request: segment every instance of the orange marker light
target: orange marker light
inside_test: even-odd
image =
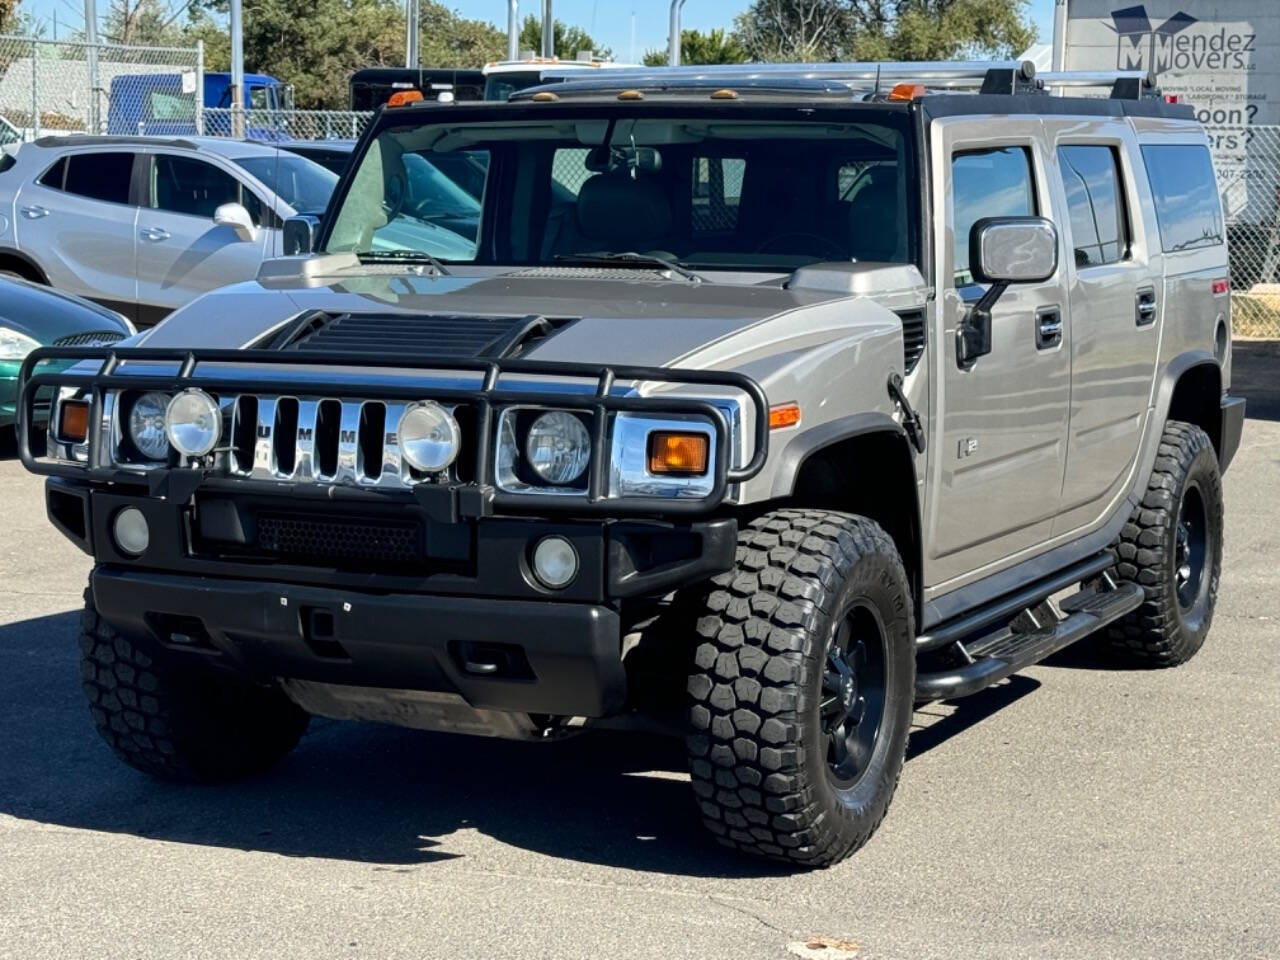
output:
[[[62,441],[74,443],[83,443],[87,439],[89,415],[89,405],[86,401],[74,400],[65,400],[60,405],[58,435]]]
[[[656,475],[700,476],[707,473],[709,458],[709,436],[700,433],[655,432],[650,435],[648,452],[649,472]]]
[[[421,91],[415,89],[399,91],[391,95],[387,102],[387,108],[396,108],[424,100],[424,97]]]
[[[909,102],[924,96],[926,92],[925,85],[917,84],[902,83],[894,86],[886,99],[890,101],[902,101]]]
[[[547,91],[541,91],[543,92],[534,93],[530,99],[534,102],[555,102],[559,100],[558,95],[553,92]]]
[[[769,415],[770,429],[779,429],[796,426],[800,423],[801,413],[799,404],[793,402],[776,405],[770,408]]]
[[[617,96],[617,100],[622,101],[639,101],[644,100],[644,94],[641,90],[629,89],[620,92]]]

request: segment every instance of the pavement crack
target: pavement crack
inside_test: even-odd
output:
[[[781,935],[786,935],[786,932],[755,912],[740,904],[731,902],[714,895],[707,895],[710,901],[720,906],[728,908],[740,914],[756,921],[766,928]]]

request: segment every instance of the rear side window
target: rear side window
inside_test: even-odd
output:
[[[1161,239],[1164,252],[1175,252],[1224,243],[1224,232],[1220,202],[1209,152],[1206,146],[1192,145],[1147,145],[1142,147],[1144,161],[1151,184]]]
[[[211,219],[217,207],[224,203],[241,203],[241,183],[228,173],[203,161],[172,155],[160,154],[155,157],[152,174],[151,199],[153,208],[175,213]]]
[[[955,226],[954,247],[955,282],[957,286],[971,284],[973,280],[969,262],[969,243],[972,226],[980,219],[991,217],[1034,216],[1037,210],[1029,151],[1023,147],[1005,147],[956,153],[952,160],[953,221]]]
[[[130,189],[135,155],[131,153],[113,152],[74,154],[61,158],[37,181],[42,185],[94,200],[122,204],[130,203]]]
[[[1103,145],[1069,145],[1058,148],[1058,160],[1068,203],[1071,239],[1076,267],[1086,267],[1110,264],[1126,259],[1129,252],[1128,233],[1118,163],[1114,148]]]

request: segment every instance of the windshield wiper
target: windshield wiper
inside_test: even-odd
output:
[[[425,251],[401,250],[390,250],[386,251],[370,251],[358,254],[358,258],[362,264],[367,263],[390,262],[412,262],[428,264],[433,268],[438,276],[451,276],[450,272],[439,259]]]
[[[638,265],[655,265],[694,283],[712,282],[674,259],[653,253],[598,251],[570,254],[560,254],[553,258],[558,262],[597,263],[626,263]]]

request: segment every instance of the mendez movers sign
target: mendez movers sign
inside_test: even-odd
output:
[[[1206,126],[1243,126],[1254,123],[1280,124],[1280,0],[1150,0],[1130,6],[1110,0],[1069,0],[1065,48],[1067,70],[1145,70],[1155,72],[1162,89],[1191,104]]]

